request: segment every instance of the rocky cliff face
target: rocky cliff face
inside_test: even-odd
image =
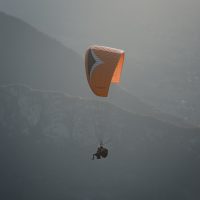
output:
[[[2,199],[103,199],[167,199],[195,199],[200,196],[198,188],[200,181],[198,174],[200,163],[200,133],[199,129],[182,128],[150,117],[127,112],[109,103],[99,101],[76,98],[59,93],[35,90],[22,86],[11,85],[11,86],[0,87],[0,156],[1,160],[0,173],[1,177],[0,184],[1,188],[0,195]],[[109,155],[106,159],[92,162],[89,157],[94,152],[99,139],[108,140]]]
[[[16,134],[23,135],[31,135],[38,134],[50,138],[65,138],[71,140],[75,140],[84,143],[90,144],[90,142],[96,143],[97,137],[109,137],[111,136],[109,132],[113,127],[118,134],[120,130],[119,120],[121,119],[120,112],[127,113],[108,103],[99,101],[83,99],[65,95],[61,93],[51,92],[44,92],[37,90],[33,90],[27,87],[13,85],[0,88],[0,124],[7,130],[7,134],[12,136]]]

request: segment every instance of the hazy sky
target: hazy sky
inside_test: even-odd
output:
[[[134,75],[135,79],[142,76],[144,80],[158,78],[163,76],[148,76],[153,72],[165,68],[165,71],[176,66],[184,66],[188,63],[198,63],[197,58],[199,58],[200,46],[200,28],[199,24],[200,14],[200,0],[105,0],[41,0],[0,0],[0,10],[7,12],[22,19],[36,27],[42,31],[56,38],[82,55],[87,46],[94,43],[124,49],[126,52],[126,67],[122,76],[126,75],[126,80],[131,80]]]
[[[151,39],[155,42],[159,43],[163,39],[163,35],[168,35],[168,39],[174,37],[178,34],[190,34],[191,37],[196,36],[196,31],[199,31],[200,1],[196,0],[126,0],[122,1],[118,0],[103,0],[99,1],[95,0],[43,0],[17,0],[13,1],[9,0],[0,0],[0,10],[4,11],[11,14],[19,17],[37,27],[41,30],[60,39],[70,46],[77,48],[77,51],[81,52],[84,48],[84,46],[94,42],[104,43],[108,45],[114,45],[122,48],[127,46],[131,43],[133,45],[139,40],[144,40],[142,45],[151,45]],[[155,37],[158,39],[155,41]]]

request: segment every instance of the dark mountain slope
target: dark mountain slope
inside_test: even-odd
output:
[[[1,68],[0,79],[0,84],[20,83],[29,85],[35,88],[64,91],[75,94],[80,94],[85,86],[82,60],[80,56],[70,49],[67,48],[60,43],[44,34],[20,20],[2,13],[0,13],[0,25],[1,29],[0,40],[0,64]],[[87,90],[83,91],[87,93]]]
[[[198,188],[200,181],[198,173],[200,165],[200,129],[181,128],[149,117],[127,112],[109,103],[98,101],[76,98],[53,92],[44,92],[19,86],[0,87],[0,156],[1,160],[0,173],[1,178],[0,183],[0,193],[1,199],[95,199],[137,199],[141,200],[150,199],[177,200],[198,199],[200,195]],[[110,139],[110,143],[106,145],[109,149],[109,157],[104,160],[90,160],[92,154],[95,150],[98,138]]]

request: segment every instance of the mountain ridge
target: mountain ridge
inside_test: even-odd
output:
[[[107,199],[120,199],[125,197],[129,200],[136,198],[140,200],[154,199],[155,195],[160,198],[177,200],[197,197],[200,196],[198,188],[200,181],[197,175],[200,164],[200,128],[182,128],[153,118],[149,116],[144,116],[125,111],[111,103],[69,96],[56,92],[44,92],[21,86],[5,86],[0,88],[0,156],[1,160],[0,173],[0,198],[5,199],[13,199],[17,197],[24,199],[72,199],[79,200],[84,198]],[[104,140],[111,139],[110,143],[105,145],[109,150],[108,159],[91,161],[91,157],[98,145],[99,138]],[[187,190],[187,194],[181,192]]]
[[[80,96],[89,98],[98,99],[90,90],[85,75],[83,60],[81,57],[72,50],[66,47],[52,38],[42,33],[35,28],[22,21],[8,15],[0,13],[0,23],[3,31],[0,37],[1,46],[0,49],[0,57],[1,71],[4,72],[0,74],[0,85],[21,83],[23,85],[28,85],[33,88],[45,90],[51,90],[63,92],[76,96]],[[104,101],[109,101],[128,111],[137,112],[143,114],[148,114],[167,121],[173,123],[175,122],[181,126],[193,126],[183,120],[160,112],[158,109],[143,102],[120,87],[111,85],[109,97]]]

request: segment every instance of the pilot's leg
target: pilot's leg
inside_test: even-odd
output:
[[[95,154],[93,154],[92,160],[94,160]]]

